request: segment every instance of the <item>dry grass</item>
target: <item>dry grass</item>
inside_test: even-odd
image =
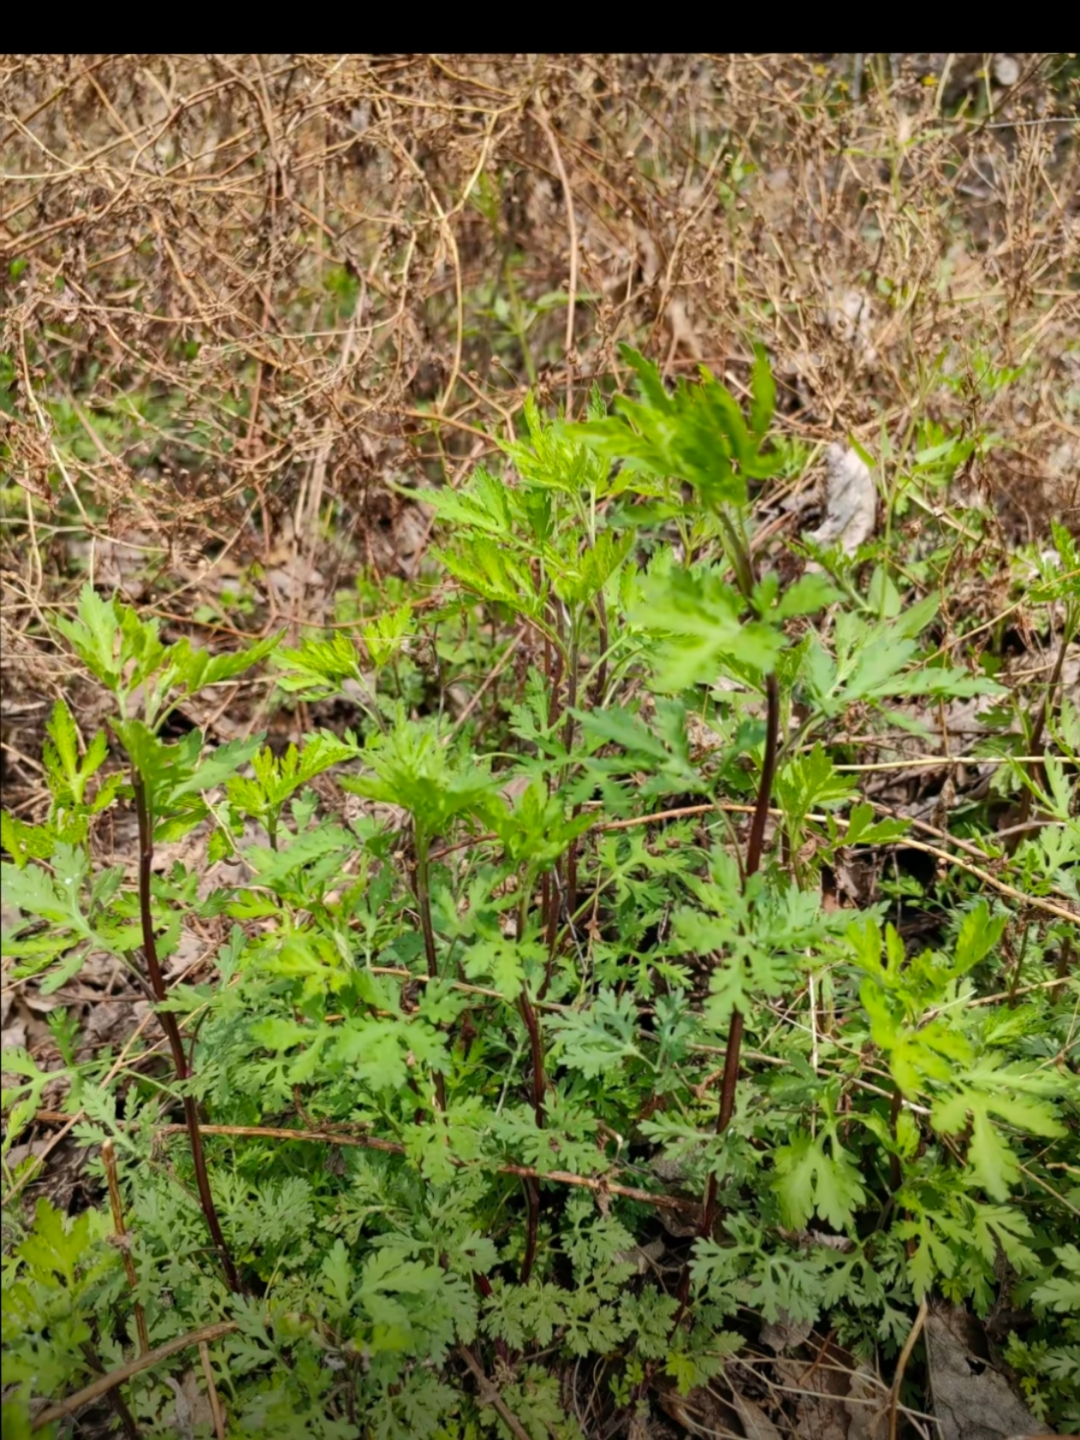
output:
[[[526,387],[579,411],[593,378],[618,374],[617,342],[632,340],[676,372],[704,361],[739,387],[751,339],[765,340],[782,384],[785,427],[811,445],[851,433],[876,453],[891,446],[886,482],[904,469],[930,421],[1002,441],[964,480],[994,497],[1012,535],[1038,536],[1051,509],[1075,526],[1080,445],[1080,349],[1077,345],[1080,157],[1075,141],[1077,65],[1071,56],[455,56],[5,56],[0,80],[5,288],[0,357],[9,410],[2,448],[3,639],[11,687],[7,743],[20,751],[23,722],[64,679],[41,642],[45,610],[66,602],[85,573],[188,625],[196,604],[247,586],[254,610],[226,622],[248,629],[326,619],[335,589],[365,567],[377,575],[415,570],[428,528],[384,483],[403,477],[453,483],[513,425]],[[1022,371],[1010,386],[988,384],[987,368]]]

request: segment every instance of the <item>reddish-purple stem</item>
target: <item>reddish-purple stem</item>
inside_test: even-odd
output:
[[[132,778],[139,832],[139,895],[143,950],[152,991],[158,1004],[167,1001],[167,992],[157,952],[151,905],[151,881],[153,858],[152,820],[145,785],[139,773],[133,770]],[[220,1225],[210,1186],[200,1130],[197,1105],[193,1096],[184,1094],[183,1108],[201,1207],[230,1289],[242,1294],[242,1286]],[[158,1017],[169,1044],[177,1080],[182,1083],[191,1077],[177,1018],[169,1011],[160,1011]]]
[[[766,742],[759,788],[744,860],[744,885],[759,870],[764,849],[764,840],[778,753],[779,723],[779,688],[775,673],[766,676]],[[724,1133],[733,1115],[745,1018],[739,1008],[733,1008],[726,1046],[719,1107],[715,1132],[718,1136]],[[698,1235],[703,1238],[711,1236],[716,1217],[718,1185],[717,1175],[714,1170],[709,1177]],[[680,1317],[689,1295],[690,1275],[688,1265],[680,1283]]]

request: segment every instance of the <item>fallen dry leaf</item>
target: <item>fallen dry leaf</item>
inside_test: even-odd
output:
[[[827,474],[826,483],[826,512],[824,520],[817,530],[807,533],[806,538],[822,546],[829,546],[839,542],[845,553],[851,554],[873,534],[876,514],[877,494],[871,472],[853,448],[846,449],[836,443],[829,445],[826,455]]]
[[[1033,1436],[1053,1434],[1048,1427],[1034,1419],[1014,1392],[1005,1376],[980,1355],[981,1330],[974,1318],[961,1308],[941,1305],[930,1309],[926,1323],[926,1342],[931,1391],[940,1440],[1004,1440],[1015,1435]]]

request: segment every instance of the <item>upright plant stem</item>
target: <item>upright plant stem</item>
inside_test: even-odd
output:
[[[598,673],[593,693],[595,703],[601,702],[607,689],[609,638],[609,632],[607,610],[602,590],[597,597],[597,611],[599,630],[599,639],[600,657]]]
[[[545,1121],[544,1099],[546,1083],[544,1057],[538,1019],[526,989],[523,988],[518,1003],[529,1036],[533,1073],[533,1107],[538,1128],[543,1128]]]
[[[777,760],[779,728],[779,688],[775,673],[766,676],[766,742],[759,788],[748,841],[744,865],[744,884],[759,870],[763,853],[765,833]],[[720,1100],[715,1132],[718,1136],[724,1133],[733,1114],[745,1018],[739,1008],[733,1008],[725,1053]],[[703,1237],[710,1237],[716,1216],[718,1182],[715,1170],[709,1177],[699,1234]]]
[[[430,902],[428,844],[426,835],[416,834],[416,849],[415,886],[429,978],[434,979],[438,978],[438,964]]]
[[[572,711],[577,705],[578,668],[579,660],[578,622],[575,618],[571,628],[570,650],[567,674],[567,700],[565,710],[564,746],[567,756],[567,770],[573,743],[575,722]],[[567,849],[566,862],[566,908],[568,917],[572,917],[576,909],[577,881],[577,867],[576,840],[572,839]]]
[[[556,652],[554,669],[551,664],[551,640],[545,633],[544,645],[545,676],[550,688],[548,723],[553,729],[560,717],[559,693],[564,665],[564,655],[561,646]],[[558,928],[559,906],[558,887],[545,876],[545,885],[542,891],[543,919],[545,932],[548,937],[550,954],[553,950]],[[550,791],[550,779],[547,784]]]
[[[544,982],[540,992],[541,1000],[545,997],[554,965],[556,944],[558,939],[559,906],[557,889],[552,872],[545,872],[541,881],[541,913],[548,956]]]
[[[530,1278],[536,1255],[538,1243],[539,1211],[539,1189],[537,1180],[533,1178],[526,1178],[522,1182],[525,1191],[527,1210],[526,1244],[518,1283],[526,1285]]]
[[[545,1121],[545,1107],[546,1077],[542,1038],[536,1011],[529,995],[527,984],[523,980],[518,1006],[529,1036],[533,1073],[533,1093],[534,1111],[538,1128],[543,1128]],[[530,871],[523,880],[521,899],[517,914],[517,938],[520,943],[525,937],[529,899],[535,882],[535,875]]]
[[[903,1095],[898,1085],[894,1090],[890,1108],[890,1132],[894,1141],[897,1141],[898,1124],[903,1102]],[[889,1155],[890,1181],[890,1187],[893,1193],[899,1190],[903,1182],[903,1172],[899,1154],[894,1152]]]
[[[766,678],[767,727],[765,751],[761,779],[747,847],[744,869],[745,878],[749,879],[760,868],[777,760],[779,732],[779,687],[775,673],[770,673]]]
[[[144,956],[154,997],[159,1004],[167,1000],[167,992],[156,947],[151,904],[151,881],[153,858],[153,827],[149,802],[143,778],[133,769],[132,778],[139,832],[139,897]],[[210,1187],[199,1124],[197,1104],[193,1096],[183,1095],[184,1113],[201,1207],[229,1286],[236,1293],[243,1292],[240,1280],[222,1231]],[[177,1081],[183,1083],[191,1077],[177,1019],[170,1011],[160,1011],[158,1016],[169,1045]]]
[[[518,1004],[529,1038],[533,1073],[533,1098],[534,1114],[538,1130],[545,1127],[545,1105],[546,1077],[542,1038],[536,1011],[529,996],[527,987],[523,982]],[[529,1178],[524,1181],[528,1210],[526,1242],[520,1277],[522,1285],[528,1282],[535,1259],[538,1236],[539,1208],[539,1188],[535,1179]],[[524,938],[529,893],[532,887],[532,876],[524,883],[521,905],[518,914],[518,939]]]
[[[110,1137],[102,1142],[101,1152],[107,1179],[115,1233],[122,1255],[129,1286],[133,1294],[138,1293],[138,1280],[127,1236],[119,1185],[114,1142]],[[140,1353],[146,1354],[150,1349],[144,1306],[136,1298],[133,1303]]]
[[[416,843],[415,891],[420,915],[429,978],[436,979],[438,975],[438,964],[430,902],[429,851],[428,835],[417,832]],[[445,1079],[437,1070],[434,1075],[434,1089],[437,1108],[442,1112],[446,1109]]]

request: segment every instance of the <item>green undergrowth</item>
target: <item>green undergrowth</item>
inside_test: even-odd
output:
[[[423,490],[443,537],[419,588],[402,587],[376,615],[290,645],[276,635],[236,654],[209,654],[88,587],[56,638],[113,698],[108,729],[90,736],[58,701],[43,758],[53,805],[43,825],[3,814],[4,897],[22,916],[3,943],[16,977],[62,992],[92,954],[115,957],[156,1016],[123,1050],[85,1057],[65,1007],[50,1012],[53,1058],[5,1049],[6,1156],[59,1085],[103,1200],[77,1216],[25,1200],[38,1162],[5,1165],[4,1437],[23,1435],[77,1391],[151,1347],[177,1346],[88,1405],[119,1433],[178,1434],[178,1373],[192,1373],[201,1338],[229,1436],[579,1436],[582,1374],[612,1434],[670,1390],[687,1394],[756,1340],[762,1321],[813,1325],[889,1379],[924,1298],[1016,1316],[1000,1347],[1035,1413],[1061,1428],[1080,1424],[1076,918],[1080,831],[1074,801],[1080,718],[1054,669],[1034,712],[1003,683],[987,635],[942,620],[950,596],[932,548],[907,557],[889,540],[852,557],[756,546],[751,505],[792,457],[770,445],[773,381],[759,356],[746,411],[708,373],[669,392],[651,365],[627,351],[638,389],[579,424],[551,423],[527,405],[528,435],[458,489]],[[940,754],[939,719],[954,702],[979,704],[992,789],[957,810],[955,852],[873,802],[859,764],[915,738],[923,755]],[[354,721],[280,750],[259,736],[211,747],[197,728],[175,740],[167,722],[199,693],[268,664],[288,705],[337,702]],[[1061,528],[1029,574],[1027,602],[1064,657],[1080,622],[1077,548]],[[139,843],[106,866],[96,839],[111,812],[135,811]],[[169,963],[189,930],[213,939],[209,965],[178,980]],[[881,885],[857,902],[836,881],[854,863],[880,867]],[[104,1178],[114,1156],[128,1239],[118,1246]],[[921,847],[937,868],[932,882],[907,875],[893,862]],[[1010,840],[996,840],[991,814],[1007,802],[1024,818]],[[215,1433],[210,1414],[185,1420],[190,1435]]]

